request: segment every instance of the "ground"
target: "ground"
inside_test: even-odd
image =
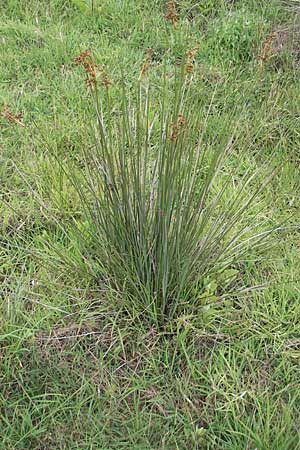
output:
[[[0,260],[1,301],[0,330],[0,449],[138,449],[300,450],[300,388],[300,296],[299,281],[300,253],[299,238],[300,158],[299,71],[300,41],[297,2],[267,1],[184,0],[176,2],[176,18],[170,16],[171,2],[132,0],[77,1],[65,0],[42,1],[5,0],[0,12],[0,109],[0,181],[1,185]],[[178,317],[159,330],[141,321],[135,321],[101,299],[106,295],[85,276],[57,265],[47,241],[59,242],[59,233],[44,209],[51,210],[54,217],[64,225],[75,211],[80,218],[80,208],[69,184],[61,185],[68,199],[62,216],[58,204],[62,201],[54,187],[63,180],[49,153],[79,163],[83,147],[93,145],[91,126],[95,114],[89,91],[85,86],[83,70],[74,64],[74,58],[88,48],[100,69],[105,64],[112,94],[117,99],[120,80],[124,77],[128,88],[138,79],[148,47],[153,49],[151,64],[145,76],[151,78],[154,86],[160,85],[159,68],[166,58],[169,69],[175,66],[187,49],[196,49],[193,64],[203,108],[207,108],[217,84],[218,103],[223,109],[217,120],[223,121],[239,102],[248,114],[234,116],[232,125],[240,129],[240,143],[229,161],[237,177],[248,168],[260,168],[258,178],[274,171],[273,177],[260,194],[266,219],[270,224],[281,227],[265,260],[247,264],[241,276],[252,284],[265,285],[233,306],[218,307],[215,311]],[[220,123],[211,122],[211,134]]]

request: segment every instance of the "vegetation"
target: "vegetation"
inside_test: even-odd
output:
[[[211,1],[75,1],[31,2],[8,0],[1,12],[1,165],[0,279],[1,283],[0,355],[0,410],[1,448],[133,449],[298,449],[299,445],[299,257],[299,140],[298,87],[300,39],[297,2]]]

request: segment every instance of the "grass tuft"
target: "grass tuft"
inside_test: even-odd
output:
[[[228,136],[227,145],[214,139],[211,145],[205,144],[207,121],[212,109],[213,97],[205,117],[199,115],[189,74],[192,74],[190,59],[196,50],[191,50],[172,81],[167,81],[166,72],[157,97],[150,84],[141,83],[149,56],[143,64],[135,92],[130,95],[123,84],[119,100],[112,99],[107,85],[102,92],[96,82],[95,65],[91,56],[86,51],[75,60],[84,65],[95,100],[97,119],[95,144],[91,151],[85,150],[85,168],[78,171],[66,167],[66,172],[76,190],[84,217],[85,227],[75,226],[82,253],[87,260],[95,277],[109,284],[122,295],[124,306],[132,314],[142,314],[146,320],[160,326],[192,307],[200,308],[207,307],[203,299],[219,302],[224,296],[244,294],[246,286],[242,283],[237,287],[234,281],[239,275],[244,260],[260,248],[270,232],[257,218],[258,212],[251,207],[258,198],[263,185],[249,192],[255,174],[246,173],[232,190],[232,175],[224,175],[224,164],[233,147],[235,135]],[[217,286],[207,295],[207,285]],[[154,111],[150,106],[154,101],[157,105]],[[103,107],[104,97],[107,107]]]

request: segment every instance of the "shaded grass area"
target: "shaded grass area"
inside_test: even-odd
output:
[[[299,100],[297,34],[294,30],[297,17],[278,2],[227,2],[212,0],[201,2],[181,1],[178,9],[179,17],[176,32],[166,20],[164,2],[125,1],[95,2],[94,15],[88,2],[28,2],[8,0],[1,10],[0,40],[1,50],[1,108],[5,103],[14,114],[22,112],[26,129],[1,118],[1,144],[0,167],[1,194],[6,203],[1,203],[0,279],[1,283],[0,361],[0,448],[7,449],[70,449],[197,449],[299,449],[299,351],[300,347],[299,300],[299,231],[294,227],[279,237],[266,262],[247,262],[240,276],[253,284],[268,283],[268,288],[245,299],[174,319],[159,333],[139,320],[133,321],[118,311],[118,293],[98,290],[85,276],[51,263],[51,252],[46,244],[47,238],[60,245],[61,235],[34,200],[31,189],[22,181],[22,172],[45,199],[45,204],[62,223],[76,212],[80,216],[78,200],[49,157],[49,151],[80,164],[82,147],[94,145],[89,123],[95,115],[84,82],[84,75],[73,63],[74,57],[87,48],[92,51],[99,66],[105,63],[112,83],[111,94],[117,99],[123,71],[129,90],[137,78],[148,46],[153,48],[153,60],[148,75],[155,86],[160,84],[159,66],[166,57],[170,71],[187,48],[200,47],[194,70],[201,112],[206,110],[218,82],[215,107],[222,112],[208,122],[213,137],[238,101],[244,103],[246,113],[233,119],[232,127],[239,127],[240,142],[228,163],[238,178],[250,167],[259,167],[273,154],[270,165],[280,168],[262,196],[269,222],[275,225],[285,220],[290,226],[299,224]],[[259,60],[270,31],[283,29],[290,33],[280,48],[278,41],[261,68]],[[56,197],[52,185],[59,185],[66,194],[65,214],[60,216],[61,197]],[[43,265],[32,248],[50,257]],[[77,252],[74,241],[69,244],[69,251]]]

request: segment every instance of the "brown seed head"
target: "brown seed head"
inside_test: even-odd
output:
[[[148,49],[147,49],[145,58],[142,65],[138,79],[140,81],[143,76],[148,69],[149,67],[149,63],[151,60],[153,49],[151,48]]]
[[[196,55],[199,51],[199,49],[200,48],[196,47],[195,48],[187,50],[186,53],[186,61],[185,70],[187,74],[191,74],[193,72],[194,66],[194,59]]]
[[[170,139],[172,143],[175,143],[177,141],[178,137],[178,124],[174,122],[171,125],[171,132]]]
[[[88,51],[86,50],[74,59],[74,63],[77,65],[81,65],[84,67],[86,74],[86,82],[88,86],[92,89],[96,86],[96,65],[94,60]]]
[[[86,50],[79,55],[80,56],[75,57],[74,62],[77,65],[83,65],[86,58],[89,57],[89,52]]]
[[[258,58],[261,64],[262,65],[268,58],[269,57],[273,42],[276,36],[276,34],[275,32],[271,32],[268,36],[263,46],[262,52],[259,56]]]
[[[174,0],[169,0],[166,5],[166,16],[167,20],[171,23],[174,29],[176,29],[178,21],[178,16],[176,8],[176,5]]]
[[[25,126],[24,122],[23,121],[23,116],[21,112],[20,112],[15,115],[9,110],[7,106],[4,106],[3,110],[0,113],[0,117],[2,117],[6,118],[9,122],[18,124],[24,128]]]
[[[173,122],[171,125],[171,128],[170,141],[174,143],[177,141],[179,134],[182,130],[185,124],[185,117],[182,115],[184,114],[179,114],[178,117],[177,122]]]
[[[102,86],[108,89],[111,84],[111,82],[108,77],[106,67],[105,65],[102,66],[101,77],[101,82]]]
[[[179,128],[183,128],[183,127],[185,124],[185,119],[183,115],[184,114],[179,114],[178,119],[178,126]]]

